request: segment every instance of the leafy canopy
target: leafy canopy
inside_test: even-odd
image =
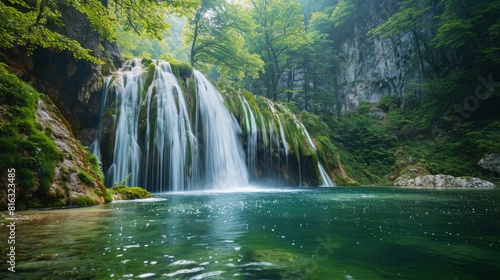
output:
[[[263,67],[263,63],[257,54],[250,54],[245,40],[242,34],[250,31],[253,25],[252,21],[244,9],[243,5],[237,2],[230,2],[223,0],[202,0],[201,5],[197,8],[195,13],[184,30],[185,43],[191,45],[190,61],[193,66],[201,65],[199,63],[206,63],[216,65],[217,69],[220,74],[233,76],[241,80],[245,75],[256,77]]]
[[[126,30],[133,30],[141,36],[159,39],[170,25],[164,16],[170,13],[185,15],[198,4],[199,0],[170,0],[166,1],[154,0],[100,0],[8,0],[0,2],[0,47],[6,49],[11,48],[15,45],[24,46],[30,54],[38,47],[60,51],[70,51],[75,58],[88,60],[94,63],[103,63],[95,57],[77,41],[69,38],[57,31],[64,25],[63,18],[63,10],[69,7],[77,10],[87,17],[95,31],[101,35],[103,39],[114,41],[116,37],[115,27],[121,25]]]

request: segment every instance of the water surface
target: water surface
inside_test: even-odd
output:
[[[2,279],[133,279],[141,278],[192,279],[492,279],[500,269],[500,190],[463,190],[401,189],[381,187],[337,188],[262,190],[248,189],[243,192],[196,192],[163,194],[152,200],[116,203],[82,209],[45,212],[52,214],[49,218],[21,224],[17,228],[17,256],[16,274],[6,272],[7,267],[2,263],[0,275]],[[8,230],[3,226],[0,236],[6,236]]]

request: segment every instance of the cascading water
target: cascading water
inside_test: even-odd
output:
[[[322,181],[322,185],[325,186],[336,186],[336,184],[331,180],[323,166],[322,167],[321,163],[318,163],[318,169],[319,167],[320,174]]]
[[[139,58],[127,62],[114,76],[106,79],[102,102],[98,132],[91,149],[101,160],[106,171],[106,183],[108,187],[127,178],[126,184],[141,186],[152,192],[232,188],[248,185],[250,178],[271,180],[281,184],[290,183],[300,185],[304,182],[308,185],[315,184],[334,185],[323,166],[312,155],[316,153],[316,148],[304,125],[284,106],[262,98],[259,107],[252,98],[252,107],[245,96],[239,92],[237,99],[240,120],[246,131],[242,131],[237,119],[227,108],[221,93],[199,72],[194,70],[192,75],[186,74],[182,80],[189,92],[184,93],[168,62],[156,61],[143,63]],[[294,163],[290,168],[289,159]]]
[[[256,167],[256,160],[258,147],[257,146],[257,141],[258,129],[256,119],[252,110],[247,100],[240,96],[240,100],[243,105],[243,109],[245,116],[246,129],[247,141],[247,152],[246,150],[247,158],[247,165],[250,174],[254,174]]]
[[[116,75],[104,94],[103,99],[104,109],[113,111],[114,133],[114,141],[112,157],[107,172],[107,186],[127,178],[127,185],[139,185],[153,192],[178,191],[196,189],[235,187],[248,185],[248,173],[244,160],[244,155],[238,137],[241,129],[234,118],[223,105],[222,98],[213,85],[199,72],[195,72],[197,94],[196,111],[199,116],[193,125],[190,120],[190,111],[183,92],[168,63],[161,61],[154,61],[146,70],[139,59],[128,62]],[[93,144],[95,155],[102,155],[99,135]],[[203,132],[198,136],[196,127],[201,127]],[[150,67],[154,67],[152,72]]]
[[[248,184],[248,172],[245,163],[243,150],[237,135],[242,132],[233,115],[231,115],[224,105],[222,97],[213,85],[199,71],[194,71],[196,82],[196,87],[199,100],[197,105],[199,108],[201,125],[203,133],[204,145],[206,183],[209,188],[220,188],[224,186],[236,187]]]

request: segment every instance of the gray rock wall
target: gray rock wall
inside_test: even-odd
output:
[[[411,84],[420,81],[422,78],[415,55],[414,45],[414,41],[409,33],[397,39],[388,38],[374,37],[367,34],[369,28],[365,27],[356,27],[352,37],[343,42],[341,50],[341,62],[339,74],[336,76],[341,87],[339,92],[342,103],[342,111],[347,111],[353,109],[363,102],[367,102],[376,103],[383,97],[387,95],[396,95],[402,97],[407,91],[411,90]]]
[[[397,3],[389,1],[368,1],[359,7],[362,11],[357,11],[364,15],[355,22],[354,26],[347,26],[350,30],[338,38],[334,38],[340,57],[340,61],[334,76],[340,86],[338,93],[342,112],[353,109],[363,102],[377,103],[385,95],[395,95],[401,97],[410,92],[418,93],[414,84],[422,81],[424,77],[414,35],[410,31],[388,37],[374,36],[367,33],[384,22],[397,11]],[[426,27],[418,29],[418,34],[427,42],[434,31]],[[430,8],[425,20],[431,22],[438,6]],[[423,52],[426,46],[420,41],[420,47]],[[424,58],[424,66],[428,68],[429,64]]]

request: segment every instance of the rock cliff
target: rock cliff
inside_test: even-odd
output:
[[[339,92],[340,108],[342,112],[355,108],[362,102],[376,103],[383,97],[387,95],[396,95],[402,98],[408,93],[416,90],[412,84],[422,81],[424,76],[421,66],[415,37],[409,32],[393,36],[386,37],[370,35],[369,31],[386,21],[395,11],[397,6],[393,5],[387,6],[377,1],[368,1],[361,6],[364,11],[356,11],[367,16],[360,18],[352,25],[347,27],[344,35],[334,38],[340,58],[338,69],[334,76],[340,86]],[[418,30],[423,34],[429,33],[431,30]],[[432,8],[427,16],[432,19]]]
[[[83,128],[95,127],[99,112],[98,103],[92,102],[92,96],[99,93],[103,84],[102,79],[103,75],[107,75],[121,63],[121,54],[117,45],[101,39],[100,35],[92,29],[90,22],[84,15],[72,8],[59,3],[64,25],[54,28],[60,33],[71,39],[76,40],[85,48],[91,50],[91,54],[101,59],[105,64],[98,65],[82,60],[77,60],[67,51],[60,52],[44,49],[37,49],[29,56],[23,47],[15,46],[11,49],[1,51],[0,60],[7,64],[10,71],[14,73],[23,80],[29,82],[40,92],[47,95],[61,111],[70,124],[72,132],[77,136]]]

